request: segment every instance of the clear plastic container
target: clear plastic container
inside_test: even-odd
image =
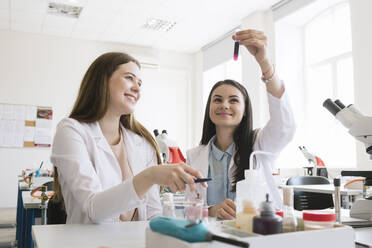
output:
[[[174,201],[174,198],[172,193],[164,193],[162,196],[162,203],[163,211],[162,215],[167,217],[174,218],[176,217]]]
[[[176,218],[182,219],[195,220],[202,220],[205,213],[203,201],[203,192],[201,184],[196,184],[195,191],[193,192],[190,191],[190,187],[186,184],[186,189],[184,195],[184,197],[179,199],[178,200],[175,204],[176,214],[175,212]]]
[[[336,216],[334,212],[328,211],[314,210],[310,210],[312,211],[303,211],[304,231],[311,230],[320,230],[324,229],[333,228],[336,221]]]

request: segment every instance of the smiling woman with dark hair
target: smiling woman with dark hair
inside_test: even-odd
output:
[[[253,151],[259,150],[277,154],[287,145],[294,135],[295,127],[293,115],[287,97],[283,83],[277,77],[274,69],[267,57],[267,38],[261,31],[253,30],[238,31],[232,38],[239,41],[240,45],[244,45],[250,53],[254,56],[262,71],[262,79],[267,87],[270,119],[264,128],[257,130],[253,129],[253,119],[251,102],[247,91],[244,86],[233,80],[218,81],[213,87],[208,98],[205,113],[202,138],[199,146],[187,152],[187,163],[205,175],[212,178],[204,195],[209,208],[209,215],[223,219],[233,219],[236,215],[236,208],[234,203],[236,192],[236,183],[244,178],[244,169],[255,168],[257,164],[264,164],[259,169],[263,178],[267,182],[269,193],[277,206],[281,207],[281,198],[272,176],[272,165],[276,157],[262,155],[256,156],[255,164],[250,164],[249,159]]]

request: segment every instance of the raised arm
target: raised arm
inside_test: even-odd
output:
[[[233,40],[239,40],[240,44],[246,47],[250,54],[254,56],[262,71],[262,79],[265,83],[268,94],[269,109],[270,115],[270,119],[263,129],[261,129],[257,137],[255,149],[267,151],[274,153],[280,152],[293,137],[296,128],[293,113],[288,98],[285,92],[285,88],[282,82],[278,77],[272,64],[269,60],[267,54],[267,37],[262,31],[250,29],[246,30],[240,31],[233,35]]]
[[[258,30],[249,29],[247,30],[240,31],[233,35],[233,40],[239,40],[240,45],[244,45],[252,56],[254,56],[261,69],[262,73],[262,78],[266,83],[266,88],[269,93],[275,97],[279,98],[283,95],[284,91],[284,87],[282,83],[276,75],[274,67],[267,57],[267,37],[263,32]]]

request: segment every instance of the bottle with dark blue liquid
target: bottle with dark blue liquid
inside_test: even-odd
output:
[[[269,201],[269,194],[266,194],[266,201],[261,203],[260,209],[261,211],[259,216],[255,216],[253,220],[253,232],[255,233],[264,235],[280,233],[282,232],[282,219],[280,216],[276,215],[275,206],[274,208],[273,202]]]

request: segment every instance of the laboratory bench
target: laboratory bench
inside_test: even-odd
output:
[[[31,238],[31,226],[35,224],[35,218],[41,217],[41,211],[40,206],[41,200],[36,198],[31,197],[30,193],[33,189],[53,180],[53,177],[38,177],[33,179],[33,185],[29,186],[21,179],[19,177],[18,188],[17,204],[16,225],[16,232],[17,248],[33,248],[33,242]]]
[[[136,222],[125,222],[98,224],[77,224],[55,225],[36,225],[32,227],[32,235],[34,242],[36,248],[47,248],[52,247],[57,248],[61,248],[70,247],[68,248],[101,247],[110,248],[121,247],[142,248],[149,247],[150,240],[146,240],[146,235],[149,231],[148,222],[144,221]],[[340,239],[345,238],[349,240],[348,248],[353,241],[351,239],[355,236],[358,242],[372,246],[372,227],[351,230],[350,226],[336,231],[332,229],[328,233],[321,235],[319,231],[311,231],[315,239],[323,238],[330,242],[336,239],[338,243]],[[312,239],[307,235],[301,238],[301,234],[294,234],[286,233],[267,236],[262,236],[250,242],[251,247],[266,247],[259,244],[276,243],[275,239],[281,239],[281,242],[285,242],[287,248],[296,247],[311,247]],[[235,247],[214,241],[211,243],[194,243],[189,247]],[[150,237],[156,237],[157,233],[152,233]],[[159,247],[158,244],[152,244],[152,247]],[[299,246],[300,242],[305,242],[305,244]],[[154,239],[154,243],[159,241]],[[303,234],[308,232],[299,232]],[[328,248],[333,246],[324,246]]]

